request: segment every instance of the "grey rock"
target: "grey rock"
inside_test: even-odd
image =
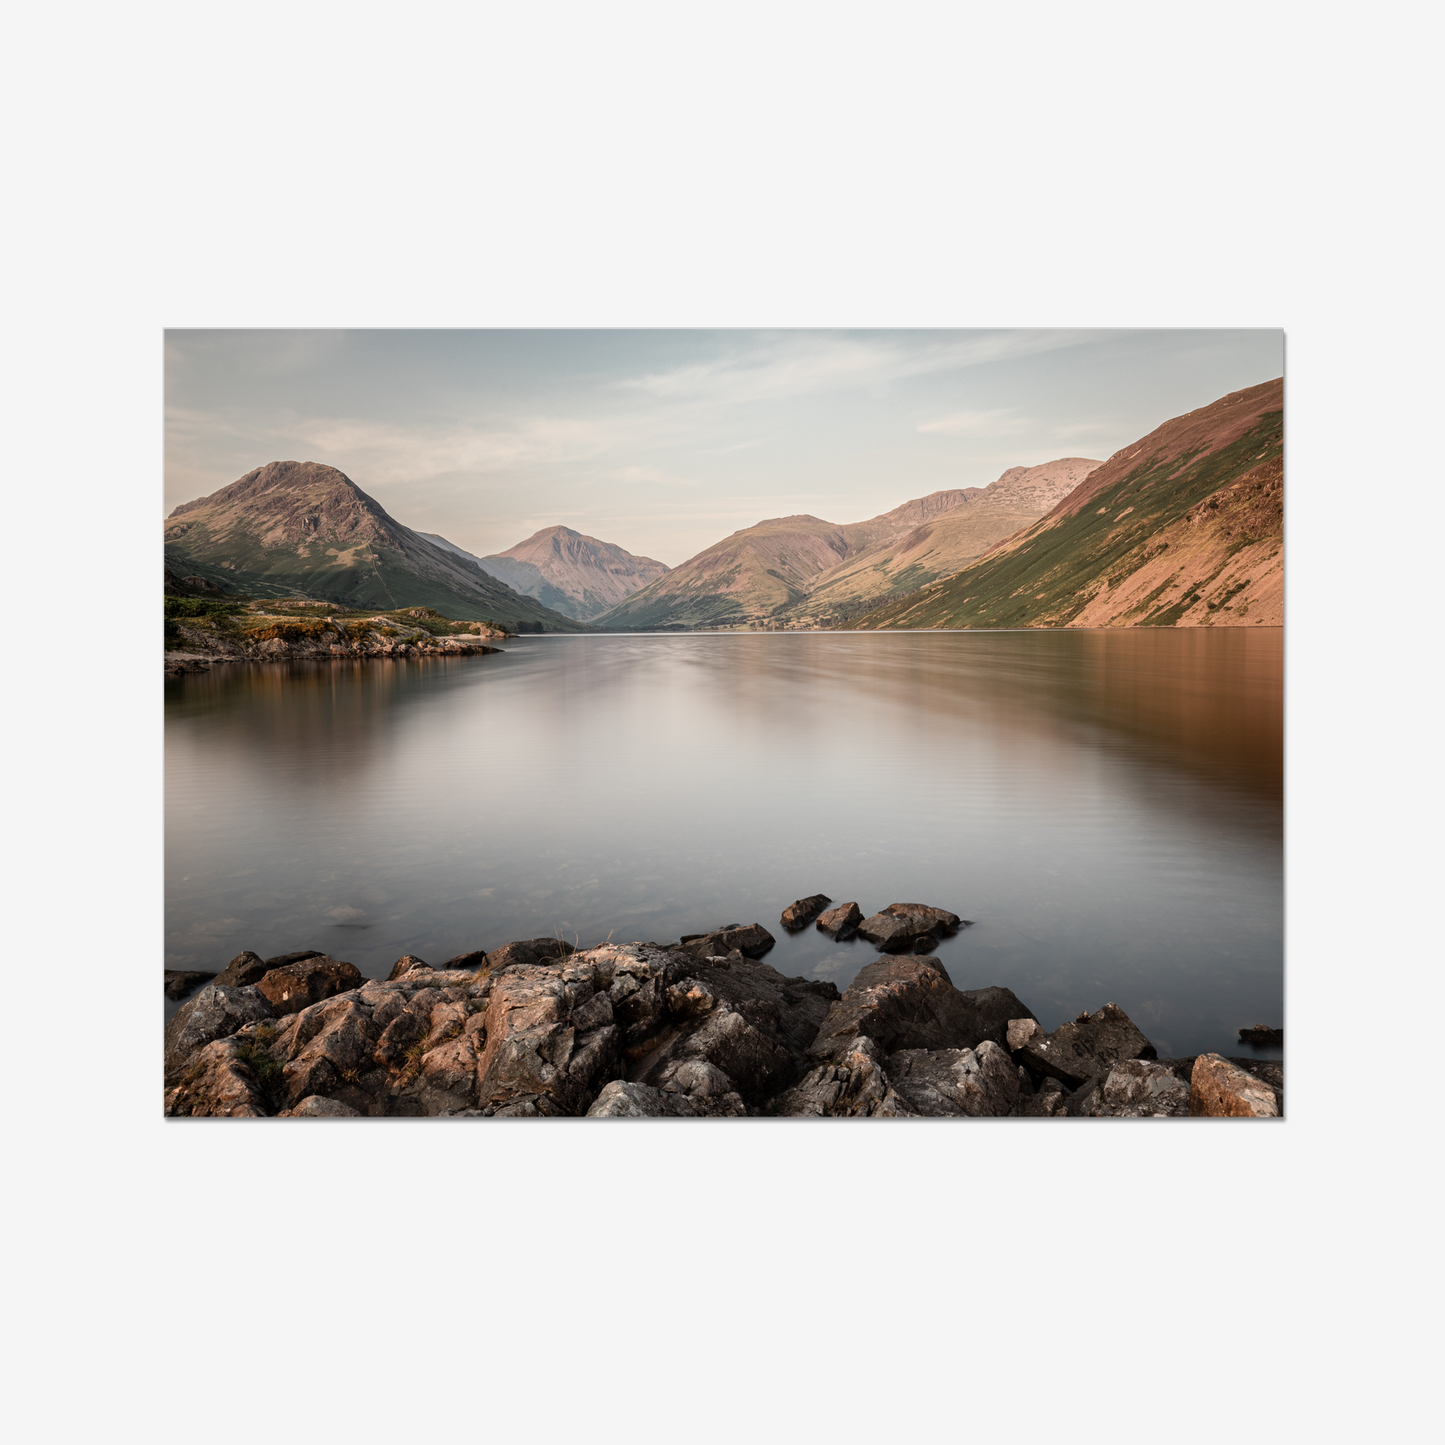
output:
[[[890,1082],[913,1113],[923,1116],[1001,1117],[1013,1114],[1019,1101],[1019,1070],[1002,1047],[988,1039],[974,1049],[906,1050],[889,1055],[884,1064]]]
[[[797,900],[783,911],[780,920],[781,926],[790,931],[800,930],[813,920],[831,901],[826,895],[818,894]]]
[[[274,1018],[273,1007],[255,986],[234,989],[211,983],[183,1005],[166,1025],[164,1036],[164,1064],[168,1083],[192,1055],[212,1042],[235,1034],[244,1024]]]
[[[313,1094],[304,1099],[293,1108],[281,1111],[276,1117],[314,1118],[319,1117],[361,1117],[358,1111],[339,1101]]]
[[[231,960],[225,969],[215,979],[216,985],[234,988],[245,987],[258,983],[271,966],[258,955],[250,951],[244,951]]]
[[[685,1096],[674,1093],[666,1093],[647,1085],[615,1079],[604,1086],[585,1115],[590,1118],[640,1118],[695,1117],[691,1106]]]
[[[164,970],[164,995],[175,1001],[183,1000],[201,984],[216,978],[215,972],[197,971]]]
[[[167,1117],[264,1117],[269,1111],[269,1104],[252,1063],[239,1056],[237,1039],[226,1037],[207,1044],[190,1054],[165,1094],[164,1112]]]
[[[844,940],[856,934],[858,926],[863,921],[863,916],[856,902],[850,901],[822,913],[816,921],[816,927],[827,935],[837,940]]]
[[[388,976],[388,981],[395,981],[418,969],[430,969],[430,965],[419,957],[408,954],[399,959],[394,965]]]
[[[578,951],[573,945],[554,937],[539,937],[534,939],[513,941],[486,955],[489,970],[494,975],[504,969],[519,965],[531,967],[565,958]]]
[[[1084,1117],[1181,1117],[1188,1113],[1190,1087],[1165,1063],[1141,1059],[1120,1060],[1088,1083],[1080,1092],[1081,1098],[1070,1112]]]
[[[726,954],[735,949],[749,959],[758,959],[775,946],[776,940],[761,924],[755,923],[746,926],[730,925],[703,935],[690,936],[681,944],[695,957],[700,958]]]
[[[1023,1117],[1062,1117],[1066,1114],[1067,1092],[1057,1079],[1045,1078],[1039,1088],[1030,1097],[1021,1097],[1016,1113]]]
[[[881,1117],[914,1117],[913,1112],[893,1087],[884,1068],[877,1045],[870,1038],[860,1036],[835,1047],[832,1058],[808,1071],[799,1082],[775,1096],[763,1107],[766,1114],[777,1117],[840,1118]]]
[[[1006,1035],[1016,1061],[1026,1066],[1033,1074],[1052,1076],[1075,1090],[1119,1060],[1132,1058],[1155,1059],[1158,1051],[1118,1006],[1110,1002],[1092,1015],[1085,1014],[1046,1035],[1036,1023],[1031,1031],[1019,1020],[1011,1021],[1012,1035]]]

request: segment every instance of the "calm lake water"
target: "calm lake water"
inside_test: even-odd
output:
[[[225,666],[166,684],[167,967],[221,968],[235,953],[320,949],[378,978],[405,952],[433,962],[523,937],[668,941],[726,923],[763,922],[780,940],[766,960],[781,971],[847,982],[876,952],[863,942],[835,944],[811,928],[789,939],[777,924],[783,906],[815,891],[873,912],[896,900],[940,905],[976,922],[937,950],[958,987],[1010,986],[1048,1028],[1113,1000],[1170,1056],[1211,1050],[1240,1055],[1240,1026],[1283,1023],[1282,632],[1222,629],[1165,631],[635,635],[519,637],[499,656],[427,661]]]

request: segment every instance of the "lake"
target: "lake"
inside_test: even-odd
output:
[[[220,969],[234,954],[320,949],[380,978],[407,952],[436,965],[461,952],[547,934],[578,942],[672,940],[726,923],[762,922],[779,940],[765,960],[781,971],[847,983],[877,953],[864,942],[835,943],[811,928],[788,938],[777,917],[794,898],[820,892],[873,913],[895,900],[937,905],[975,921],[936,950],[958,987],[1010,986],[1047,1027],[1115,1001],[1168,1057],[1210,1050],[1240,1055],[1239,1027],[1283,1023],[1283,635],[1278,629],[1162,630],[530,636],[508,641],[499,656],[409,661],[225,665],[166,683],[166,967]]]

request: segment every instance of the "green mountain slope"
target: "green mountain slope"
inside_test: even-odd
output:
[[[202,576],[257,597],[311,596],[364,608],[432,607],[455,619],[494,620],[514,631],[584,631],[589,629],[506,586],[469,559],[437,546],[397,521],[339,470],[321,463],[271,462],[217,492],[175,508],[164,524],[167,565],[174,570]]]
[[[957,574],[843,624],[855,628],[970,628],[1213,625],[1279,625],[1283,615],[1283,378],[1237,392],[1168,423],[1106,461],[1044,518],[1000,544]]]

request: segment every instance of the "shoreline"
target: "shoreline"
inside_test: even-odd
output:
[[[853,931],[881,950],[844,992],[831,982],[784,976],[763,960],[777,941],[762,924],[728,925],[672,943],[634,942],[579,949],[556,938],[533,938],[459,956],[435,968],[410,954],[399,959],[386,980],[364,979],[353,965],[313,950],[264,959],[240,954],[219,974],[167,975],[167,994],[187,999],[165,1027],[164,1112],[169,1117],[611,1117],[894,1118],[1283,1116],[1283,1061],[1208,1054],[1165,1060],[1121,1008],[1110,1002],[1046,1033],[1026,1003],[1005,987],[958,990],[930,947],[968,922],[923,904],[894,904],[866,921],[851,903],[821,914],[817,895],[788,909],[790,931],[811,925],[837,939]],[[1240,1034],[1267,1035],[1282,1048],[1282,1032],[1255,1028]]]

